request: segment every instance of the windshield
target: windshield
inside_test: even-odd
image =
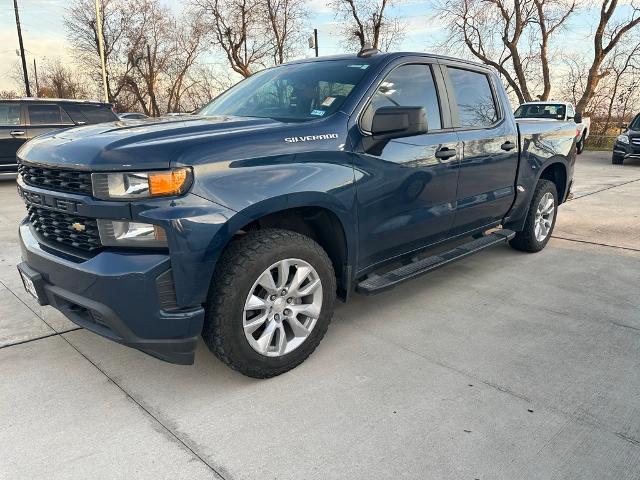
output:
[[[564,120],[566,112],[566,106],[562,104],[526,104],[521,106],[515,111],[514,116],[517,118],[536,118],[560,120]]]
[[[363,77],[370,64],[360,60],[338,60],[336,61],[323,61],[280,66],[262,71],[244,80],[201,109],[199,115],[212,116],[222,115],[250,117],[271,118],[288,121],[306,121],[326,117],[339,110],[348,96]]]
[[[639,131],[640,129],[640,114],[636,116],[629,125],[628,129],[636,131]]]

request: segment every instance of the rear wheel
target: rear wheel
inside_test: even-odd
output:
[[[332,263],[323,249],[313,240],[300,234],[284,230],[268,229],[250,232],[233,241],[222,256],[212,281],[203,332],[203,339],[211,351],[229,366],[248,376],[259,378],[267,378],[281,374],[300,364],[314,351],[326,332],[332,316],[336,287]]]
[[[516,233],[516,236],[510,241],[510,245],[514,248],[518,250],[530,252],[537,252],[543,249],[550,239],[555,224],[557,211],[558,202],[557,191],[554,183],[547,180],[539,180],[533,195],[523,230]]]

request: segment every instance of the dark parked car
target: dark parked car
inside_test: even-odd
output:
[[[29,98],[12,100],[0,100],[0,176],[13,176],[17,172],[16,153],[20,146],[28,140],[34,137],[53,130],[88,124],[93,124],[118,120],[112,109],[112,105],[104,103],[74,100],[42,99]]]
[[[612,160],[612,164],[619,165],[623,164],[624,160],[629,158],[640,159],[640,114],[638,114],[627,127],[626,131],[617,137],[613,147]]]
[[[428,54],[363,52],[355,55],[303,60],[258,72],[218,97],[195,116],[135,123],[99,125],[48,134],[26,144],[18,153],[21,164],[18,189],[30,213],[19,228],[23,262],[18,266],[26,289],[42,303],[52,305],[84,328],[173,363],[192,364],[199,335],[222,361],[246,375],[263,378],[280,374],[303,362],[322,340],[332,316],[336,296],[346,301],[354,291],[372,295],[499,243],[509,242],[516,249],[534,253],[544,248],[551,237],[558,207],[569,195],[576,155],[576,122],[515,120],[499,76],[487,66]],[[489,264],[487,268],[499,276],[500,266]],[[74,179],[62,185],[54,183],[60,177]]]

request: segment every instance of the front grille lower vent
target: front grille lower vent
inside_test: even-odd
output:
[[[96,219],[54,211],[33,205],[27,205],[29,219],[37,232],[45,238],[49,240],[58,242],[69,246],[87,251],[93,251],[102,247],[99,235]]]

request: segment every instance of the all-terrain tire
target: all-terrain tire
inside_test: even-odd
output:
[[[227,365],[245,375],[256,378],[268,378],[282,374],[302,363],[315,349],[325,335],[332,317],[336,293],[336,282],[332,262],[322,247],[309,237],[292,231],[277,229],[265,229],[248,232],[232,241],[220,258],[211,281],[202,336],[209,349]],[[250,345],[243,328],[245,302],[252,287],[263,272],[275,263],[288,258],[300,259],[312,266],[317,273],[322,285],[322,306],[315,325],[304,342],[292,351],[281,356],[273,357],[260,354]]]
[[[531,202],[523,230],[516,233],[516,236],[510,241],[510,245],[515,249],[527,252],[537,252],[543,249],[546,245],[551,237],[557,216],[558,198],[557,190],[554,183],[548,180],[541,179],[536,186]],[[541,240],[537,239],[535,231],[536,225],[536,215],[537,209],[542,199],[547,193],[551,193],[554,202],[553,209],[553,217],[549,231],[545,238]]]

